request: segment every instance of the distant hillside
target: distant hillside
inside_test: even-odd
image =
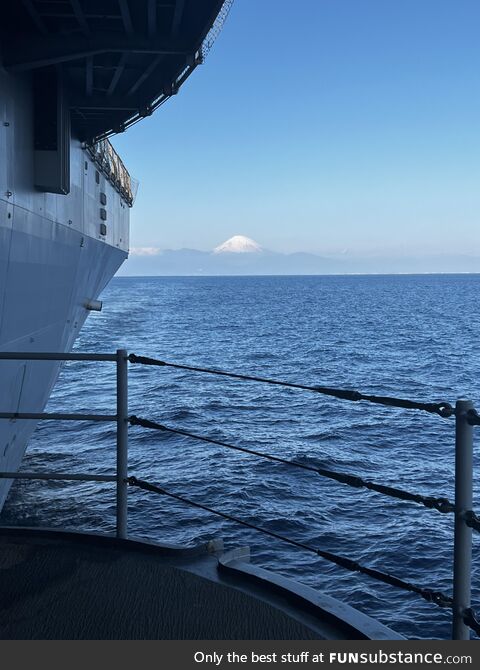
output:
[[[366,274],[385,273],[471,273],[480,272],[480,258],[472,256],[461,256],[399,257],[395,258],[381,257],[359,258],[343,256],[339,258],[326,257],[308,253],[299,253],[285,254],[263,251],[252,253],[225,252],[221,253],[207,252],[190,249],[181,249],[138,255],[134,252],[123,266],[119,274],[126,275],[281,275],[347,274],[358,273]]]

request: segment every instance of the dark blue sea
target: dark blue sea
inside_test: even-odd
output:
[[[103,293],[104,311],[91,315],[77,342],[76,351],[111,352],[119,348],[175,362],[213,367],[301,383],[351,388],[369,393],[432,401],[472,398],[480,410],[480,275],[423,275],[419,276],[376,276],[115,278]],[[130,370],[130,412],[176,427],[296,461],[355,474],[423,494],[453,498],[454,420],[418,412],[326,398],[313,393],[175,370],[131,365]],[[453,518],[448,515],[326,480],[316,474],[181,437],[134,427],[130,429],[130,473],[195,500],[310,545],[342,554],[420,585],[451,593]],[[221,536],[228,547],[251,545],[253,561],[338,597],[410,637],[447,638],[451,634],[449,613],[410,594],[346,571],[308,553],[176,501],[137,490],[130,490],[130,534],[170,543],[193,543]],[[17,482],[2,513],[2,522],[106,531],[114,528],[114,491],[110,485]],[[22,466],[27,470],[112,472],[115,461],[115,426],[44,422],[35,432]],[[64,367],[48,407],[49,411],[115,412],[115,376],[112,364],[70,363]],[[479,570],[474,569],[474,602],[480,607]],[[478,567],[479,541],[474,536],[474,565]],[[476,507],[478,512],[480,487],[476,476]],[[475,466],[479,465],[477,440]]]

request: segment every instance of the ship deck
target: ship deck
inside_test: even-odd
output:
[[[299,591],[295,593],[277,576],[275,584],[266,578],[267,572],[250,566],[244,573],[243,566],[250,565],[236,561],[228,562],[208,553],[205,548],[182,549],[96,535],[24,529],[0,529],[0,639],[314,639],[391,638],[397,636],[373,620],[336,601],[314,602]]]

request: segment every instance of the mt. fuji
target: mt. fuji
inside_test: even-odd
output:
[[[235,235],[218,246],[214,249],[214,253],[218,254],[221,253],[257,253],[263,251],[262,247],[256,242],[250,238],[240,235]]]

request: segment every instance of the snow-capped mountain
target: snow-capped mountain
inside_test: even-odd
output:
[[[227,253],[258,253],[263,251],[262,247],[256,242],[250,238],[240,235],[235,235],[218,246],[214,250],[214,254]]]
[[[139,247],[131,249],[130,257],[120,274],[130,275],[298,275],[337,274],[355,273],[366,274],[374,273],[389,274],[394,273],[480,272],[480,257],[464,256],[392,257],[385,256],[357,257],[346,254],[334,256],[322,256],[307,252],[279,253],[263,248],[253,239],[240,235],[235,235],[216,247],[211,252],[192,249],[165,250],[155,247]]]

